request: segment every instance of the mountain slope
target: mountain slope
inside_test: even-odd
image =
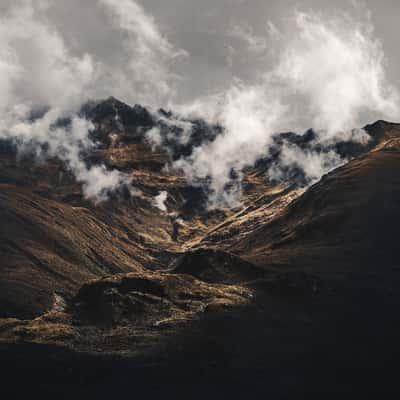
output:
[[[189,154],[202,140],[211,140],[222,131],[220,127],[210,127],[203,121],[190,121],[192,128],[190,139],[183,144],[179,137],[184,134],[181,125],[189,121],[179,121],[171,114],[161,110],[155,115],[140,106],[130,107],[112,98],[103,102],[88,104],[82,112],[94,122],[95,130],[91,133],[98,146],[85,156],[88,164],[104,163],[108,168],[116,168],[131,178],[132,187],[123,187],[104,203],[96,204],[84,198],[81,186],[59,160],[49,159],[39,164],[28,155],[18,159],[15,147],[9,143],[0,143],[0,213],[3,223],[0,229],[0,318],[35,318],[52,311],[60,299],[66,303],[69,325],[75,316],[69,307],[84,284],[92,285],[95,301],[103,302],[115,288],[111,278],[116,274],[123,280],[129,273],[145,274],[151,271],[156,279],[164,280],[164,273],[175,274],[188,283],[188,276],[211,285],[208,293],[218,293],[218,285],[230,285],[252,295],[265,290],[283,294],[301,291],[312,295],[319,285],[315,275],[326,273],[344,278],[343,272],[362,273],[378,270],[378,265],[383,264],[387,270],[396,268],[396,232],[399,221],[399,183],[395,172],[399,166],[400,126],[380,121],[366,128],[372,138],[368,145],[364,146],[341,143],[338,150],[343,157],[358,157],[325,177],[311,188],[304,187],[304,177],[297,171],[288,171],[289,180],[281,183],[269,182],[264,173],[276,159],[280,144],[286,140],[299,147],[313,146],[314,133],[310,130],[303,135],[288,133],[275,136],[276,148],[272,154],[244,171],[243,205],[235,209],[209,210],[207,206],[207,187],[193,187],[180,172],[166,167],[181,154]],[[155,127],[160,130],[161,139],[169,143],[156,148],[149,143],[146,132]],[[161,192],[167,193],[164,209],[157,208],[154,198]],[[303,271],[296,275],[281,275],[286,269]],[[152,296],[144,287],[140,297]],[[129,304],[133,295],[129,294],[123,305]],[[246,303],[248,299],[245,294],[238,303]],[[117,297],[127,295],[118,291]]]
[[[15,148],[8,143],[0,143],[0,352],[2,363],[3,390],[16,398],[19,390],[31,396],[39,388],[51,397],[100,398],[133,392],[148,397],[203,397],[221,393],[223,397],[246,397],[250,392],[277,398],[307,398],[318,393],[318,398],[353,398],[398,393],[397,370],[400,294],[400,281],[397,231],[400,223],[400,125],[380,121],[366,128],[373,139],[365,146],[340,143],[341,155],[355,159],[323,177],[321,181],[310,187],[299,169],[287,170],[289,180],[279,183],[269,182],[264,175],[279,153],[279,142],[287,140],[307,149],[312,143],[314,133],[277,135],[275,152],[244,171],[243,205],[235,209],[207,210],[207,187],[192,187],[180,172],[164,167],[199,143],[202,128],[208,141],[217,133],[198,120],[194,139],[183,147],[175,137],[172,114],[161,112],[162,123],[140,106],[130,107],[113,99],[87,106],[86,111],[95,124],[94,134],[99,146],[85,156],[88,163],[104,163],[110,168],[117,168],[131,177],[135,195],[126,187],[111,195],[108,201],[97,205],[83,196],[82,188],[61,162],[51,158],[39,164],[29,157],[18,158]],[[154,148],[147,142],[145,130],[163,123],[167,147]],[[158,208],[154,199],[162,190],[168,193],[163,209]]]
[[[368,153],[357,158],[340,168],[323,177],[321,181],[311,187],[301,196],[290,203],[271,220],[260,221],[260,210],[251,212],[236,219],[221,232],[215,232],[204,238],[200,245],[215,245],[219,248],[231,251],[261,266],[284,266],[309,270],[317,272],[362,271],[385,269],[385,271],[397,266],[399,261],[397,254],[398,241],[396,233],[400,222],[400,179],[397,172],[400,168],[400,125],[381,122],[367,128],[374,137],[378,137],[376,146]],[[231,231],[241,230],[239,241]],[[221,240],[213,240],[218,233]]]
[[[70,300],[85,282],[116,273],[166,269],[171,261],[183,252],[189,242],[204,234],[212,226],[217,224],[234,211],[228,210],[208,211],[206,205],[207,193],[201,188],[191,186],[180,173],[163,169],[175,155],[188,153],[202,139],[212,138],[214,130],[202,121],[193,121],[192,140],[182,146],[179,140],[180,128],[173,125],[174,121],[170,114],[160,111],[157,118],[140,106],[131,107],[111,98],[105,101],[86,105],[82,112],[93,122],[95,129],[91,134],[98,145],[85,155],[87,165],[105,164],[109,169],[117,169],[131,178],[131,187],[123,187],[115,193],[110,194],[108,201],[98,204],[84,197],[81,186],[61,161],[52,158],[38,162],[31,153],[20,154],[15,144],[5,141],[0,142],[0,212],[2,223],[0,230],[0,317],[33,318],[51,309],[56,293]],[[157,125],[168,139],[172,154],[162,148],[156,149],[147,141],[146,131]],[[165,206],[167,211],[159,209],[154,198],[161,192],[167,192]],[[251,187],[250,198],[265,188],[266,183]],[[176,140],[170,137],[173,131],[177,136]]]

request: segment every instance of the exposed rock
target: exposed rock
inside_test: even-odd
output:
[[[250,291],[239,286],[227,285],[211,285],[195,279],[189,275],[160,273],[131,273],[122,275],[120,274],[83,285],[71,305],[73,314],[81,323],[91,323],[109,326],[127,323],[138,325],[148,325],[159,324],[162,320],[190,319],[197,313],[202,311],[208,304],[219,304],[232,305],[246,303]]]

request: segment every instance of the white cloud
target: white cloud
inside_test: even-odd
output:
[[[157,147],[161,147],[163,143],[162,140],[162,138],[160,130],[158,127],[153,127],[153,128],[147,131],[146,134],[146,138],[152,147],[153,151],[156,150]]]
[[[166,102],[173,94],[174,89],[172,84],[178,77],[171,72],[169,66],[175,59],[188,55],[183,50],[175,48],[159,30],[154,18],[146,12],[140,4],[133,0],[98,0],[112,16],[115,25],[128,35],[124,40],[125,50],[128,56],[126,71],[122,68],[117,76],[116,82],[119,92],[118,96],[123,98],[130,97],[129,91],[136,91],[141,95],[137,102],[152,103],[156,94],[159,101]]]
[[[279,126],[280,120],[284,117],[286,109],[275,96],[273,92],[265,92],[263,87],[259,86],[250,87],[238,85],[234,87],[226,94],[223,105],[220,109],[217,104],[210,109],[219,110],[216,114],[208,116],[215,121],[219,121],[226,130],[213,141],[195,149],[192,155],[186,159],[182,159],[175,163],[175,167],[183,169],[189,180],[195,183],[200,179],[211,177],[210,187],[212,192],[210,199],[211,205],[225,204],[231,206],[237,205],[240,190],[240,186],[234,185],[227,189],[227,184],[231,183],[231,172],[240,173],[243,168],[253,165],[256,160],[266,154],[271,140],[271,135]]]
[[[385,77],[385,60],[381,42],[373,36],[373,29],[369,21],[357,21],[347,16],[329,19],[314,13],[297,13],[294,20],[297,31],[285,45],[279,66],[275,74],[294,93],[303,97],[307,105],[306,110],[311,126],[318,130],[323,130],[329,136],[357,127],[362,112],[367,111],[379,112],[390,117],[398,116],[399,97],[397,92]]]
[[[168,193],[166,191],[162,191],[154,198],[153,203],[155,207],[164,212],[167,212],[166,202],[168,197]]]
[[[312,183],[320,179],[321,176],[345,163],[345,162],[336,152],[332,150],[325,152],[318,152],[312,149],[301,149],[293,145],[286,143],[284,143],[280,151],[280,154],[278,159],[267,172],[269,178],[274,181],[282,181],[286,179],[285,174],[285,168],[299,168],[309,180]]]
[[[39,158],[50,156],[58,158],[65,162],[66,167],[75,175],[77,181],[83,184],[83,191],[86,197],[98,202],[107,200],[109,193],[124,185],[129,186],[131,181],[129,177],[116,170],[112,171],[107,170],[103,165],[88,166],[82,158],[82,153],[94,147],[94,143],[88,138],[89,131],[93,128],[91,122],[78,117],[73,117],[69,128],[54,127],[58,119],[63,116],[58,109],[52,109],[41,118],[33,122],[28,121],[27,114],[30,110],[26,107],[20,106],[7,115],[7,120],[2,120],[0,127],[0,138],[10,138],[19,146],[19,151],[34,151]],[[43,150],[43,145],[46,145],[46,150]]]
[[[5,92],[10,96],[1,111],[5,111],[6,106],[13,106],[20,103],[36,106],[52,106],[67,109],[75,108],[85,101],[85,94],[94,76],[94,65],[90,56],[86,53],[81,57],[74,57],[68,51],[63,40],[56,30],[41,17],[35,7],[36,2],[17,0],[0,19],[0,43],[2,50],[0,54],[3,75],[1,79],[9,82]]]
[[[0,101],[0,137],[12,138],[22,150],[28,148],[40,157],[53,156],[62,159],[82,184],[85,195],[97,201],[104,200],[109,192],[131,182],[125,175],[116,170],[110,171],[103,166],[87,167],[82,160],[82,152],[95,147],[89,138],[90,122],[73,116],[88,99],[113,94],[124,99],[132,99],[132,93],[140,101],[154,102],[155,97],[166,99],[171,93],[170,82],[175,78],[169,71],[168,63],[183,53],[175,49],[160,32],[154,20],[135,0],[100,0],[96,3],[107,9],[109,20],[122,35],[124,43],[122,54],[128,61],[116,66],[110,60],[98,59],[89,50],[77,55],[69,49],[62,34],[48,17],[47,11],[55,4],[49,1],[17,0],[7,5],[0,19],[0,89],[2,93]],[[72,126],[68,128],[53,128],[60,117],[72,117]],[[43,117],[33,122],[29,121],[30,112],[36,109],[49,109]],[[45,143],[48,148],[44,156],[43,147]]]
[[[267,70],[256,85],[236,84],[223,96],[214,96],[181,108],[180,112],[191,115],[207,115],[210,121],[222,123],[226,130],[214,141],[197,148],[189,158],[179,160],[175,165],[184,170],[188,178],[194,183],[206,178],[211,180],[211,204],[219,206],[235,204],[240,194],[240,186],[232,178],[232,170],[239,176],[244,167],[253,165],[257,159],[268,155],[273,134],[290,130],[297,131],[313,127],[317,132],[317,143],[327,145],[344,140],[366,143],[369,136],[362,130],[351,130],[360,126],[363,114],[378,112],[384,116],[395,118],[399,116],[399,94],[385,77],[385,60],[381,44],[375,37],[369,20],[355,20],[348,16],[326,17],[311,12],[295,14],[290,33],[274,32],[271,43],[277,49],[274,53],[279,54],[276,64]],[[270,177],[277,177],[289,164],[301,167],[311,182],[343,162],[339,156],[331,152],[302,151],[286,145],[283,149],[278,163],[274,164]]]

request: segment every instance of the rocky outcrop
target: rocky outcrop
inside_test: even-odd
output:
[[[188,251],[176,259],[171,265],[173,273],[182,274],[189,274],[200,280],[211,283],[237,284],[246,282],[260,278],[264,272],[252,264],[243,260],[239,257],[229,253],[211,249],[200,249],[193,251]]]
[[[160,273],[147,273],[118,274],[104,279],[91,282],[83,285],[74,299],[71,306],[73,314],[79,323],[101,325],[118,325],[130,323],[136,326],[148,326],[187,320],[213,306],[232,306],[245,303],[251,291],[238,286],[228,285],[214,285],[195,279],[189,275]]]

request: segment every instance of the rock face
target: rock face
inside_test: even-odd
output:
[[[204,312],[210,306],[233,306],[237,304],[245,303],[251,291],[239,287],[226,285],[214,285],[195,279],[188,275],[184,275],[160,273],[131,273],[129,274],[119,274],[111,277],[85,284],[79,291],[72,303],[73,313],[80,323],[111,326],[131,323],[136,326],[160,326],[164,324],[172,324],[176,321],[182,321],[191,319],[198,313]]]

